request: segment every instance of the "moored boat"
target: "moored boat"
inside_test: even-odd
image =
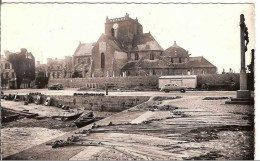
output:
[[[71,113],[70,112],[66,113],[62,114],[64,115],[52,116],[53,119],[61,119],[62,121],[73,120],[77,119],[79,116],[83,114],[83,112],[77,112]]]
[[[95,120],[95,116],[93,112],[89,112],[85,114],[84,114],[80,117],[74,121],[75,125],[79,128],[80,128],[94,122]]]

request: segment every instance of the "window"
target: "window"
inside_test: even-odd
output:
[[[179,59],[179,63],[183,62],[182,61],[180,56]]]
[[[174,61],[173,57],[171,57],[171,61],[173,64]]]
[[[105,67],[105,57],[104,53],[101,53],[101,69],[104,69]]]
[[[5,64],[5,69],[10,69],[10,64],[8,63]]]
[[[115,36],[115,32],[113,28],[111,30],[111,36],[115,37],[113,36]]]
[[[191,75],[191,73],[189,69],[187,73],[189,75]]]
[[[9,73],[8,72],[4,73],[6,74],[6,78],[9,78]]]
[[[53,71],[52,76],[54,79],[55,77],[55,73]]]
[[[12,78],[16,77],[15,76],[13,71],[12,74]]]
[[[139,60],[139,56],[137,52],[135,54],[135,60]]]
[[[61,73],[57,72],[57,78],[59,78],[60,74]]]
[[[206,74],[205,70],[203,68],[202,73],[203,75]]]
[[[150,60],[154,60],[154,53],[152,51],[150,54]]]
[[[153,75],[156,75],[156,73],[154,69],[153,71]]]

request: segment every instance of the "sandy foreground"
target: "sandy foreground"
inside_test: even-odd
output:
[[[97,122],[95,128],[91,128],[92,125],[87,126],[80,129],[73,129],[69,132],[63,130],[43,129],[44,133],[42,139],[37,130],[33,130],[29,128],[25,128],[20,133],[26,133],[26,130],[31,130],[31,135],[39,138],[39,142],[23,150],[18,153],[4,157],[4,159],[59,160],[143,160],[153,159],[155,160],[212,159],[254,159],[254,107],[249,105],[227,105],[223,104],[229,99],[211,100],[203,100],[204,96],[183,96],[183,98],[170,100],[158,101],[153,101],[110,116]],[[63,147],[53,148],[46,144],[59,140],[65,140],[72,135],[79,136],[79,140],[69,145]],[[12,138],[7,126],[1,139]],[[3,154],[7,154],[6,149],[6,145],[3,145]],[[222,94],[221,96],[231,97],[233,94]],[[12,131],[20,130],[14,124]],[[88,130],[89,134],[85,134],[83,130]],[[13,132],[14,137],[19,134]],[[25,142],[30,139],[25,138]],[[12,140],[6,141],[8,142],[12,143]],[[46,133],[49,137],[44,136]]]
[[[45,142],[49,140],[62,135],[66,133],[59,130],[51,129],[36,127],[28,127],[30,128],[22,127],[15,127],[11,128],[4,128],[1,130],[2,140],[2,148],[3,154],[2,152],[2,157],[5,157],[14,154],[23,150],[27,149]]]

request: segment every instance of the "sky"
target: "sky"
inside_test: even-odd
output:
[[[218,68],[221,73],[224,67],[226,72],[231,68],[238,73],[240,69],[240,33],[239,20],[240,14],[244,14],[249,31],[249,39],[250,41],[246,55],[246,63],[249,64],[251,59],[250,54],[251,49],[255,48],[255,21],[254,17],[255,11],[253,4],[3,4],[1,7],[1,54],[4,54],[4,50],[8,50],[12,52],[18,51],[22,48],[25,48],[35,56],[36,60],[46,63],[46,58],[64,58],[64,56],[72,56],[80,42],[96,42],[105,29],[104,24],[107,16],[110,18],[124,17],[127,12],[131,18],[138,18],[138,20],[143,26],[144,32],[150,32],[164,50],[168,48],[176,41],[178,45],[187,50],[193,56],[203,56]]]

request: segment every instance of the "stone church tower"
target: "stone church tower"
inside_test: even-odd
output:
[[[134,38],[138,35],[143,35],[143,26],[139,23],[137,19],[133,19],[129,17],[129,14],[126,14],[125,17],[110,19],[107,16],[105,26],[105,34],[102,34],[97,42],[93,48],[92,53],[93,62],[92,67],[92,76],[103,76],[101,77],[109,76],[107,77],[123,75],[121,72],[122,67],[127,63],[128,59],[128,54],[132,50]]]
[[[105,35],[115,37],[121,44],[122,42],[123,47],[129,50],[131,50],[132,46],[132,43],[135,35],[139,35],[143,34],[143,28],[141,24],[139,23],[137,18],[135,19],[130,18],[129,16],[130,15],[126,13],[125,17],[118,18],[112,19],[108,19],[108,17],[106,18],[105,29]]]

